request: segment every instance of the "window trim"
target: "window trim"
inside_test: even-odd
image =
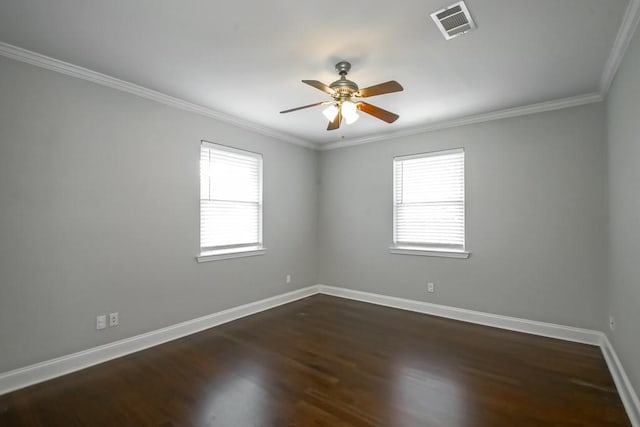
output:
[[[202,243],[200,240],[199,255],[195,257],[198,263],[227,259],[262,255],[266,253],[266,248],[264,245],[264,201],[263,197],[264,177],[263,154],[249,150],[241,149],[225,145],[204,140],[201,140],[199,153],[201,156],[202,147],[206,147],[220,151],[224,151],[249,157],[253,157],[259,160],[259,189],[260,199],[259,203],[258,242],[254,242],[246,244],[236,244],[213,247],[202,247]],[[202,227],[201,204],[201,198],[199,198],[198,217],[199,227]]]
[[[468,251],[450,250],[446,251],[444,250],[426,247],[419,248],[414,246],[413,248],[398,246],[391,246],[389,249],[390,253],[394,254],[405,255],[411,255],[435,257],[452,258],[466,259],[469,258],[471,253]]]
[[[233,252],[220,252],[216,251],[206,252],[196,257],[197,262],[200,263],[228,259],[249,257],[263,255],[266,253],[266,247],[254,247],[241,250],[237,250]]]
[[[464,201],[463,205],[464,213],[464,244],[462,248],[453,248],[435,244],[427,245],[397,243],[396,226],[397,217],[396,198],[396,161],[433,157],[452,154],[465,153],[464,147],[449,149],[437,151],[398,156],[393,157],[392,166],[392,215],[393,219],[392,226],[392,244],[389,248],[390,254],[427,256],[450,258],[468,259],[471,253],[468,251],[466,243],[467,238],[466,213],[466,156],[464,158]]]

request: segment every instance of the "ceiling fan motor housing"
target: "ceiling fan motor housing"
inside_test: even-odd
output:
[[[341,98],[347,96],[351,96],[357,92],[358,92],[359,88],[356,83],[347,79],[344,77],[330,84],[330,88],[336,91],[336,98]]]
[[[335,67],[336,70],[341,77],[337,80],[330,84],[329,87],[334,90],[337,94],[333,97],[337,100],[344,100],[348,99],[360,90],[356,83],[352,81],[347,79],[346,76],[351,68],[351,64],[346,61],[341,61],[336,64]]]

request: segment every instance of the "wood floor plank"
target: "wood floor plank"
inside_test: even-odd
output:
[[[597,347],[534,336],[321,295],[317,295],[34,386],[0,397],[0,423],[3,427],[70,426],[242,427],[259,426],[432,427],[631,426],[599,348]]]

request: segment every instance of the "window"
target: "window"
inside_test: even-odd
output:
[[[469,256],[465,249],[465,194],[464,149],[457,149],[445,151],[398,157],[394,158],[394,245],[391,249],[393,253],[444,256],[465,258]]]
[[[200,247],[201,255],[197,261],[204,261],[241,256],[258,255],[264,253],[262,238],[262,155],[203,141],[201,146],[200,167]]]

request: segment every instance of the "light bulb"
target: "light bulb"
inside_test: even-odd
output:
[[[341,106],[342,114],[347,124],[351,124],[358,120],[359,116],[357,113],[357,105],[350,101],[344,101]]]
[[[329,107],[324,110],[323,109],[323,114],[330,122],[334,121],[339,111],[335,104],[331,104]]]

